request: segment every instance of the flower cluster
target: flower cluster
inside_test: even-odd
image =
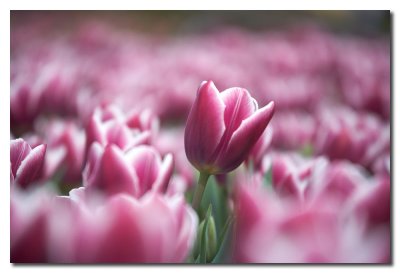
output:
[[[179,37],[159,37],[120,30],[100,23],[79,24],[63,35],[38,35],[46,24],[19,24],[11,30],[11,113],[10,156],[11,262],[88,263],[354,263],[387,263],[391,261],[390,100],[390,45],[385,39],[345,37],[314,29],[302,29],[255,33],[242,30],[223,28],[212,32]]]

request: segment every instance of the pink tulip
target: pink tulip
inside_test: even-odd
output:
[[[186,204],[182,195],[177,195],[170,197],[153,192],[145,194],[140,200],[126,194],[118,194],[106,199],[93,200],[97,195],[86,195],[84,188],[72,190],[69,197],[60,197],[54,200],[53,209],[49,215],[48,228],[49,239],[48,259],[52,262],[99,263],[174,263],[183,262],[190,252],[195,239],[198,221],[196,213]]]
[[[253,169],[255,170],[266,171],[264,170],[263,169],[263,159],[266,152],[270,147],[273,136],[273,132],[272,127],[268,127],[261,136],[253,147],[250,153],[248,158],[246,160],[246,164],[248,165],[252,164]]]
[[[197,217],[194,211],[186,205],[182,196],[169,199],[158,194],[154,194],[150,193],[139,200],[139,201],[127,195],[118,195],[108,200],[99,216],[109,222],[104,229],[98,242],[99,246],[96,254],[92,262],[145,263],[172,263],[183,262],[191,249],[196,235]]]
[[[167,188],[173,169],[173,160],[172,155],[167,154],[162,161],[158,152],[150,146],[143,145],[135,147],[126,151],[125,152],[113,144],[103,147],[96,142],[93,143],[89,152],[88,159],[83,175],[84,180],[83,184],[89,191],[97,189],[109,195],[121,192],[129,193],[134,196],[139,197],[149,190],[164,192]]]
[[[297,154],[274,154],[272,157],[272,184],[275,191],[280,197],[294,197],[295,199],[304,203],[310,204],[324,200],[325,204],[329,201],[331,206],[335,206],[339,209],[347,203],[363,188],[371,182],[363,169],[358,166],[347,161],[342,161],[330,162],[324,157],[313,158],[311,159],[302,157]]]
[[[155,148],[163,155],[170,153],[173,155],[176,171],[183,180],[184,178],[187,188],[194,186],[194,176],[193,169],[191,165],[188,161],[185,153],[184,146],[184,127],[177,127],[179,128],[168,129],[164,129],[158,134],[154,144]]]
[[[108,144],[115,144],[120,148],[126,150],[140,144],[148,144],[150,140],[151,134],[158,127],[157,122],[147,110],[139,114],[135,113],[127,117],[117,108],[113,106],[108,106],[103,109],[99,108],[96,108],[88,124],[86,131],[87,138],[86,143],[86,149],[88,150],[93,142],[97,142],[104,146]]]
[[[347,159],[353,162],[358,163],[367,168],[371,168],[375,160],[380,156],[386,153],[390,150],[390,129],[388,125],[381,122],[381,120],[374,115],[369,113],[359,113],[347,107],[340,107],[331,106],[327,107],[321,107],[321,109],[317,114],[317,126],[314,143],[314,147],[316,154],[323,154],[332,159]]]
[[[38,146],[32,149],[30,145],[22,139],[18,139],[14,140],[11,140],[10,147],[10,155],[11,167],[10,174],[12,183],[18,185],[23,188],[28,187],[31,183],[35,182],[40,178],[43,166],[44,158],[46,150],[46,145],[44,144]]]
[[[30,262],[71,263],[174,263],[183,262],[190,253],[195,239],[198,221],[196,213],[185,202],[183,195],[179,194],[170,197],[154,192],[147,193],[140,200],[126,194],[117,194],[110,198],[103,198],[95,194],[86,195],[84,187],[70,191],[70,196],[57,196],[46,191],[22,192],[13,191],[11,198],[11,262],[18,263]]]
[[[272,193],[256,187],[242,184],[236,189],[235,200],[235,212],[237,219],[237,224],[234,248],[234,261],[242,263],[364,263],[387,263],[390,259],[390,233],[388,226],[370,229],[366,228],[364,219],[358,215],[345,210],[340,210],[331,206],[329,200],[323,200],[310,206],[301,206],[286,199],[282,200]]]
[[[188,118],[185,131],[185,150],[189,160],[200,172],[204,172],[210,174],[217,174],[229,172],[238,167],[247,157],[252,148],[262,134],[271,119],[274,112],[274,102],[271,102],[259,110],[256,100],[252,98],[247,90],[242,88],[230,88],[220,93],[212,81],[202,82],[198,90],[196,99],[193,105]]]
[[[53,120],[41,120],[37,129],[46,141],[47,145],[47,149],[44,168],[44,174],[46,178],[52,178],[58,171],[62,171],[64,183],[75,183],[81,181],[81,174],[84,161],[85,135],[83,131],[74,120],[67,120],[55,119]]]
[[[365,217],[370,225],[371,226],[377,226],[381,225],[386,226],[390,225],[390,220],[391,204],[390,200],[391,192],[391,188],[390,177],[387,175],[380,175],[376,180],[357,196],[354,209],[356,213],[362,217]]]
[[[22,192],[15,188],[11,191],[10,214],[10,235],[11,253],[10,260],[12,263],[31,262],[47,262],[46,244],[48,243],[47,236],[47,223],[48,211],[51,206],[51,193],[45,190],[26,191]]]

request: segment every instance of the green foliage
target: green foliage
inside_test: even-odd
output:
[[[191,256],[187,261],[190,263],[226,263],[230,261],[230,243],[231,243],[233,219],[228,207],[228,200],[227,185],[219,185],[213,176],[211,176],[208,182],[198,211],[199,219],[203,219],[199,224],[196,242]]]
[[[267,188],[272,189],[272,166],[264,176],[263,185]]]
[[[299,153],[306,157],[311,157],[314,153],[314,149],[311,143],[308,143],[304,145],[303,146],[300,150]]]

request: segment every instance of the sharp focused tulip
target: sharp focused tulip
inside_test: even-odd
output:
[[[229,172],[238,167],[247,157],[249,153],[265,129],[272,117],[274,112],[274,101],[259,109],[256,100],[252,98],[247,90],[242,88],[230,88],[220,93],[212,81],[202,82],[198,90],[197,96],[189,115],[186,126],[185,135],[185,150],[189,160],[200,172],[204,172],[210,174],[217,174]]]
[[[11,140],[10,147],[10,154],[11,168],[10,172],[11,182],[20,186],[24,188],[30,185],[31,183],[36,181],[40,176],[42,171],[45,153],[46,151],[46,145],[42,144],[32,149],[30,145],[22,139],[17,139],[15,140]]]

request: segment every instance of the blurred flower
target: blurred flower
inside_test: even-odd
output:
[[[312,206],[316,202],[321,202],[330,203],[330,206],[341,209],[349,203],[358,193],[361,190],[371,183],[371,179],[367,174],[366,170],[357,165],[347,161],[340,161],[330,162],[325,157],[311,158],[305,158],[295,153],[289,154],[273,154],[271,159],[272,185],[276,193],[281,197],[291,197],[298,201]]]
[[[335,41],[336,45],[336,56],[335,60],[338,77],[339,90],[343,96],[346,103],[359,110],[366,110],[377,113],[387,121],[390,117],[390,71],[391,67],[390,62],[390,45],[381,41],[371,39],[366,41],[362,41],[354,38],[350,38]]]
[[[83,173],[83,184],[89,191],[96,190],[100,191],[108,195],[124,192],[136,197],[140,197],[149,190],[160,192],[165,192],[167,188],[173,169],[173,160],[172,155],[167,154],[162,162],[160,154],[152,147],[143,145],[135,147],[125,151],[113,144],[103,147],[95,141],[90,149],[86,166]]]
[[[330,206],[323,201],[312,206],[304,207],[278,198],[273,194],[253,186],[247,186],[243,184],[238,186],[235,199],[235,211],[237,219],[237,225],[234,254],[236,262],[251,263],[385,263],[390,260],[390,232],[384,228],[367,229],[364,220],[355,213],[346,218],[345,212]]]
[[[264,131],[274,112],[274,103],[272,102],[259,110],[257,103],[250,95],[247,90],[240,88],[230,88],[220,93],[217,89],[212,81],[208,81],[201,84],[187,121],[185,132],[185,149],[188,159],[199,171],[214,174],[225,173],[231,171],[239,166],[246,158],[250,151]]]
[[[252,165],[252,167],[256,170],[262,169],[263,158],[267,150],[270,148],[271,142],[273,138],[273,132],[272,127],[267,127],[264,132],[253,147],[248,157],[245,161],[247,165]],[[260,170],[263,172],[266,170]]]
[[[158,121],[153,117],[149,111],[145,111],[138,113],[134,113],[127,117],[122,113],[120,109],[114,106],[108,106],[103,109],[96,108],[87,126],[86,131],[87,138],[86,143],[86,149],[88,150],[93,142],[97,142],[104,146],[110,144],[114,144],[124,150],[130,149],[134,146],[142,144],[148,144],[152,135],[158,128]]]
[[[139,200],[125,194],[118,194],[106,199],[94,202],[96,195],[85,195],[84,188],[71,191],[70,196],[57,197],[50,192],[40,191],[21,194],[14,191],[11,200],[11,262],[90,263],[173,263],[184,262],[194,244],[198,220],[194,211],[186,204],[182,195],[176,195],[169,197],[153,192],[147,194]]]
[[[23,188],[29,187],[31,183],[36,182],[42,175],[42,171],[46,149],[46,145],[44,144],[38,146],[32,149],[29,144],[22,139],[17,139],[15,140],[11,140],[10,145],[10,158],[11,164],[10,175],[11,183],[19,186]]]
[[[59,119],[54,119],[52,120],[41,120],[36,129],[39,134],[43,135],[44,140],[47,144],[47,151],[45,159],[44,174],[46,178],[51,178],[59,171],[62,175],[62,182],[75,184],[80,183],[84,160],[84,155],[85,135],[83,129],[79,127],[77,123],[73,120]]]
[[[337,108],[333,107],[329,107],[323,109],[317,113],[317,126],[314,144],[315,154],[323,154],[332,159],[347,159],[353,162],[361,164],[367,168],[371,168],[376,158],[388,152],[390,145],[390,137],[389,126],[384,125],[375,115],[357,113],[348,108],[342,107]]]
[[[307,145],[313,145],[314,137],[316,130],[316,122],[315,118],[311,115],[304,112],[296,111],[280,111],[275,114],[273,119],[271,122],[271,126],[273,130],[272,147],[279,149],[300,150]]]
[[[99,215],[100,218],[108,219],[108,223],[104,228],[98,241],[98,251],[91,262],[107,262],[150,263],[172,263],[183,262],[188,255],[194,242],[196,233],[196,229],[198,221],[195,213],[190,207],[186,205],[182,196],[169,199],[157,194],[148,194],[138,201],[128,195],[118,195],[108,200]]]
[[[195,174],[191,165],[188,161],[185,153],[184,144],[184,127],[178,127],[176,128],[162,128],[156,139],[154,143],[154,147],[163,155],[170,153],[173,155],[176,172],[179,174],[181,182],[183,182],[186,184],[185,188],[189,188],[193,186],[195,181]]]
[[[52,193],[41,189],[32,191],[30,190],[22,192],[15,188],[11,193],[10,202],[10,239],[11,249],[10,262],[15,263],[28,263],[47,262],[46,254],[47,256],[46,246],[48,242],[47,238],[47,219],[48,211],[51,206]]]

